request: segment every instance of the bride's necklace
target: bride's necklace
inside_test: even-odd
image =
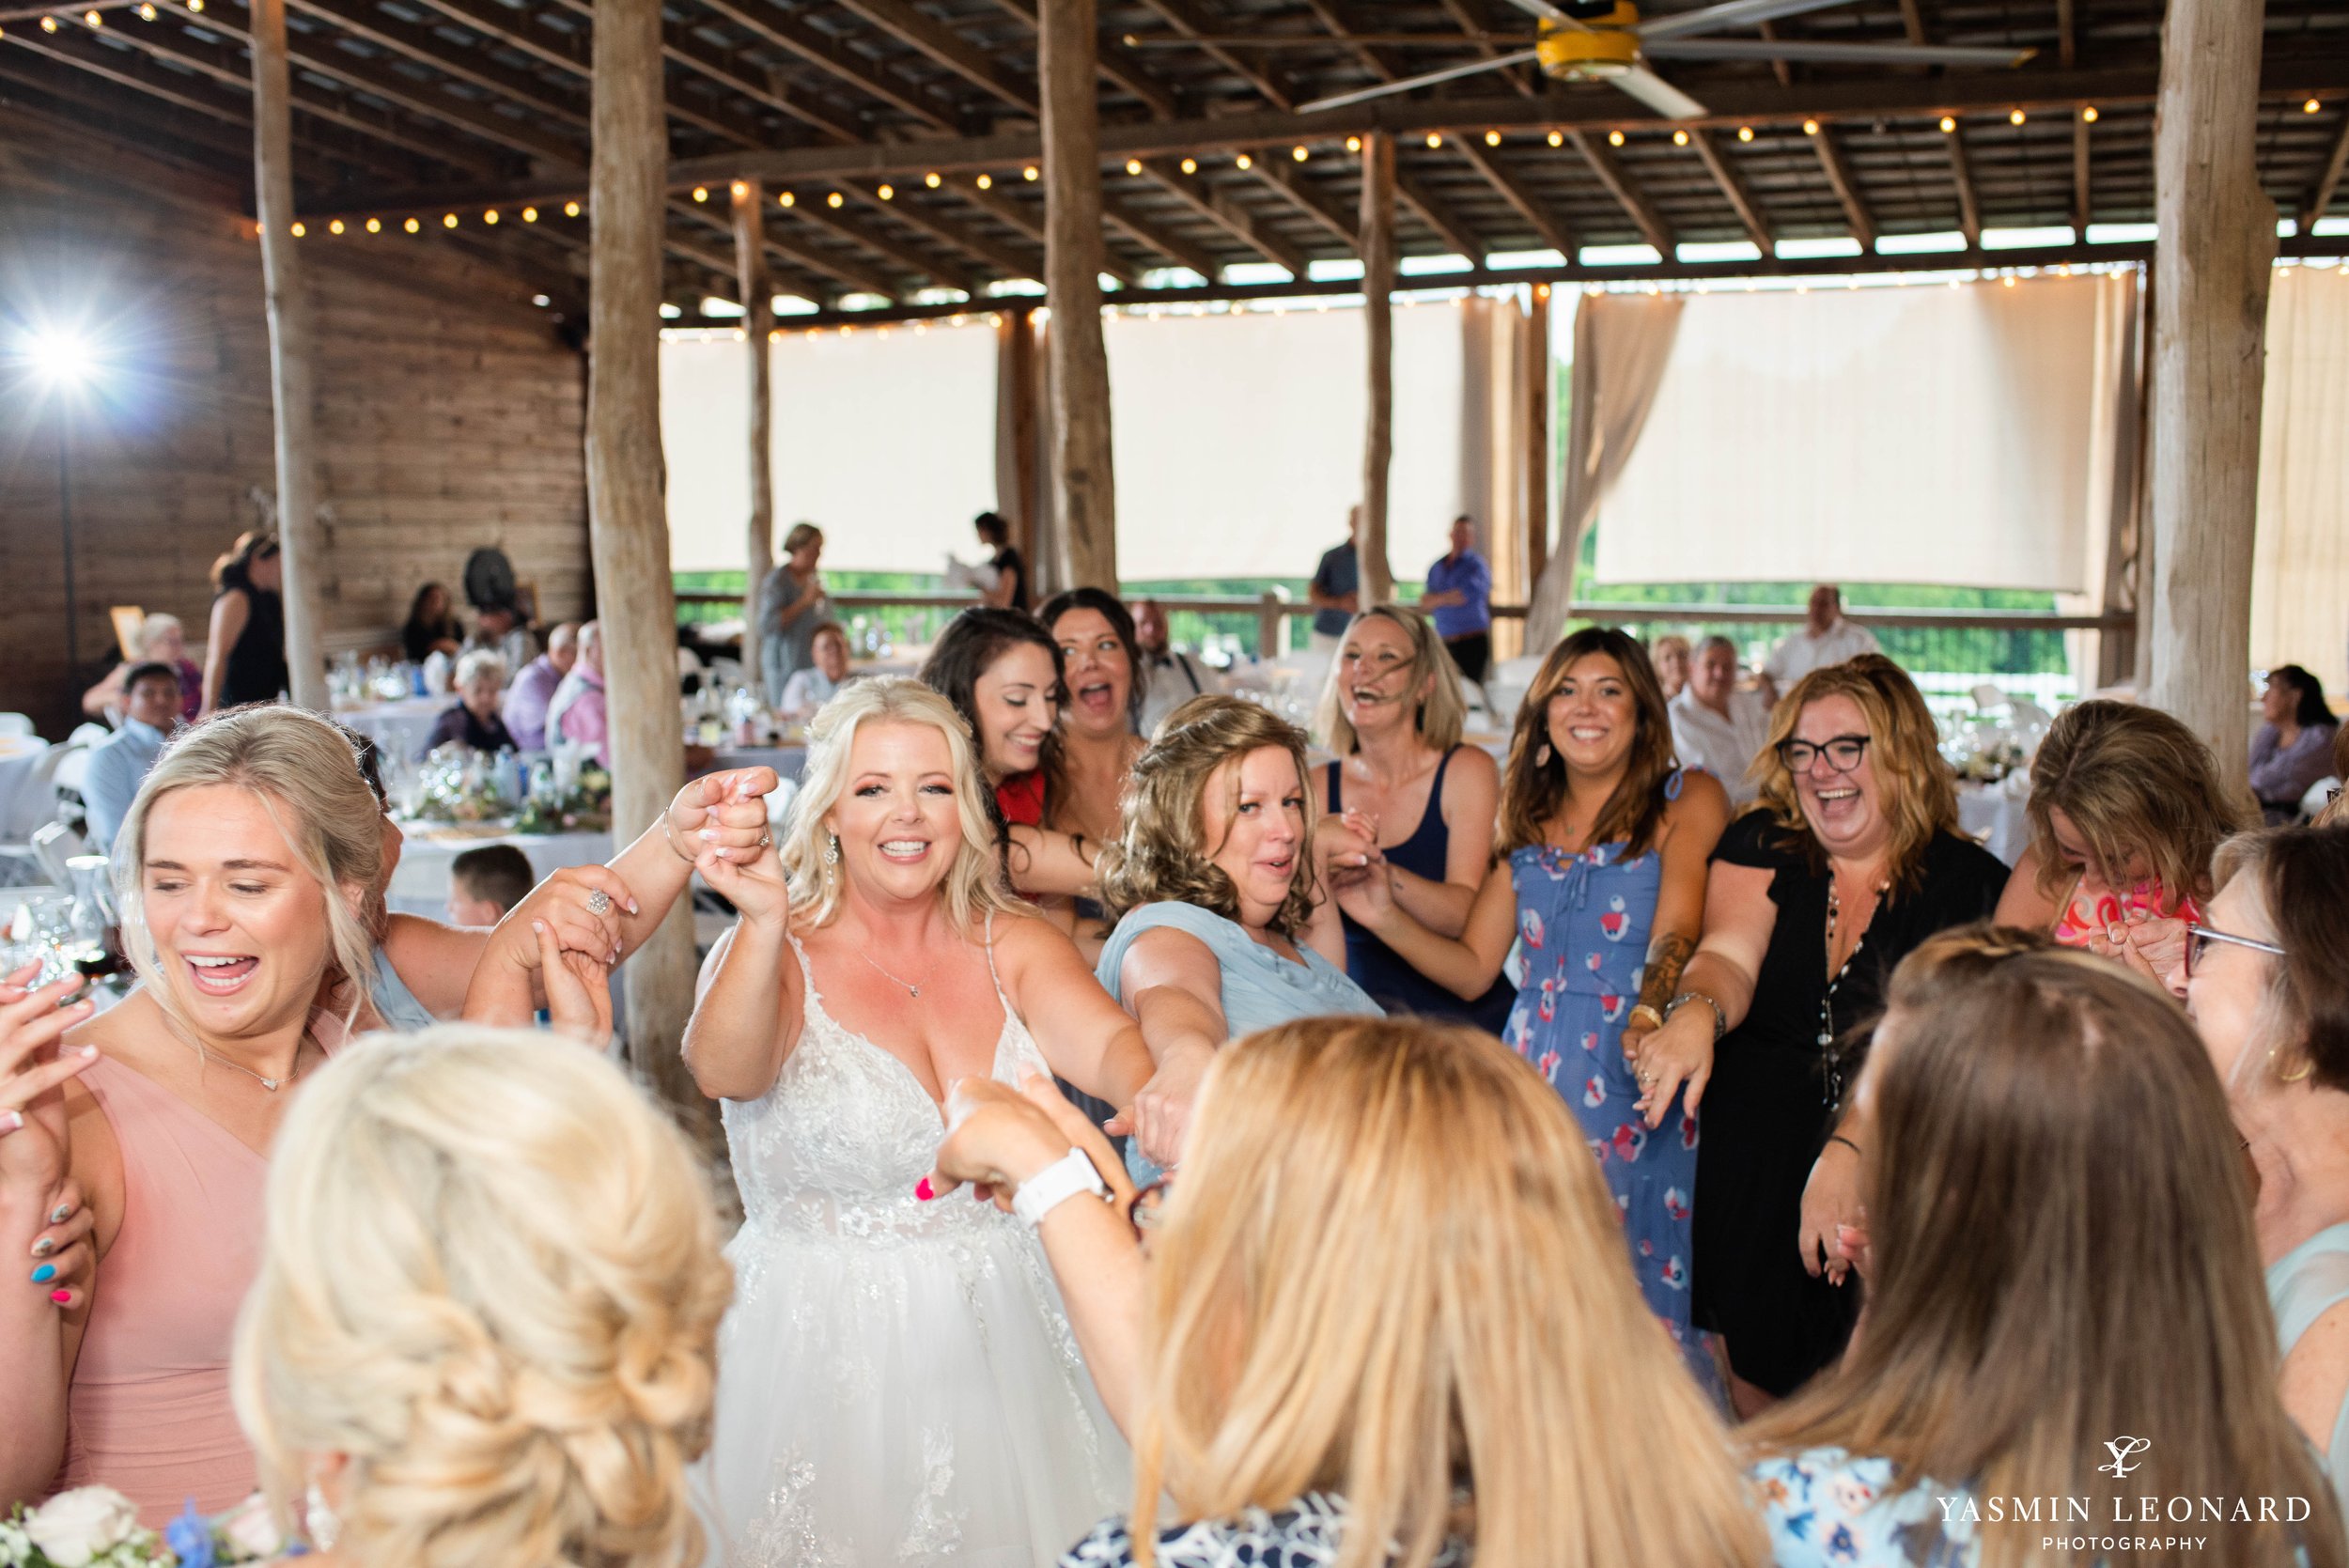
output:
[[[881,966],[860,947],[858,953],[869,966],[893,983],[907,990],[910,999],[918,999],[921,994],[921,984],[926,984],[929,977],[926,975],[922,983],[907,982]]]

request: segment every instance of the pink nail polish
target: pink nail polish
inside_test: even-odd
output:
[[[60,1290],[51,1293],[50,1298],[54,1304],[64,1305],[70,1303],[72,1298],[72,1293],[69,1290]]]
[[[937,1196],[929,1180],[926,1176],[918,1181],[915,1191],[918,1200],[926,1202],[933,1200]]]

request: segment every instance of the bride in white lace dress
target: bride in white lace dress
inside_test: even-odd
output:
[[[957,1079],[1054,1072],[1113,1104],[1128,1107],[1153,1069],[1137,1027],[1095,981],[1067,937],[1001,893],[979,780],[962,724],[943,700],[911,680],[872,679],[847,689],[816,718],[803,787],[778,855],[703,869],[741,917],[711,955],[684,1048],[697,1082],[722,1108],[746,1221],[731,1250],[739,1287],[721,1337],[715,1436],[704,1481],[723,1562],[742,1568],[1024,1568],[1051,1560],[1129,1490],[1129,1457],[1092,1389],[1036,1238],[1017,1219],[962,1195],[932,1201],[926,1180],[943,1127],[941,1102]]]

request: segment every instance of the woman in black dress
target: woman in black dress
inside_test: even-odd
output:
[[[279,541],[273,532],[249,531],[214,566],[212,574],[216,596],[211,612],[205,671],[204,713],[249,703],[275,701],[288,685],[280,587],[282,573]]]
[[[1775,708],[1759,803],[1724,832],[1713,855],[1702,939],[1661,1028],[1645,1040],[1635,1065],[1652,1126],[1686,1084],[1686,1112],[1703,1110],[1693,1214],[1695,1321],[1724,1340],[1739,1416],[1789,1394],[1840,1355],[1858,1309],[1858,1291],[1833,1250],[1837,1223],[1856,1222],[1859,1130],[1843,1123],[1844,1100],[1893,967],[1934,932],[1987,916],[1998,903],[2008,868],[1959,833],[1952,773],[1938,754],[1934,721],[1912,683],[1889,659],[1869,654],[1808,675]]]
[[[1029,586],[1020,554],[1010,543],[1010,527],[1005,519],[991,510],[978,515],[972,522],[981,543],[992,552],[988,563],[997,570],[996,585],[981,594],[981,603],[1026,612],[1030,604]]]

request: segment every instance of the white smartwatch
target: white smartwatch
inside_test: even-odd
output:
[[[1088,1156],[1081,1149],[1071,1149],[1068,1154],[1020,1185],[1013,1198],[1013,1214],[1032,1230],[1039,1226],[1048,1214],[1064,1201],[1086,1192],[1106,1203],[1112,1194]]]

